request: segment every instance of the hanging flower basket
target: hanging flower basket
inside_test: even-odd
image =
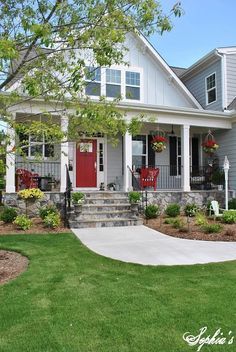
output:
[[[154,136],[151,142],[152,149],[156,152],[159,153],[165,150],[166,148],[167,139],[165,137],[161,136]]]
[[[203,149],[205,153],[209,155],[213,155],[217,150],[219,147],[219,143],[218,145],[214,138],[211,132],[209,131],[208,135],[207,135],[205,140],[202,144]]]

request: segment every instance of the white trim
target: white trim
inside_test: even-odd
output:
[[[222,73],[221,71],[222,83],[222,110],[225,111],[223,110],[227,109],[228,104],[228,100],[227,98],[228,94],[227,89],[227,58],[225,54],[223,54],[222,57],[222,63],[221,67]]]
[[[205,92],[206,102],[206,106],[208,106],[216,102],[217,100],[217,86],[216,71],[213,72],[207,76],[205,78]],[[212,76],[215,75],[215,86],[209,89],[207,89],[207,79]],[[216,99],[213,101],[209,103],[208,100],[208,93],[213,90],[215,89],[215,95]]]

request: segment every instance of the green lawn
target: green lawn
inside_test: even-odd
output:
[[[0,287],[0,352],[9,352],[118,352],[135,351],[146,352],[175,352],[196,351],[197,347],[189,347],[182,339],[183,332],[189,331],[195,334],[202,326],[208,326],[210,334],[220,327],[227,334],[230,329],[236,335],[236,262],[220,264],[172,267],[152,267],[126,264],[101,257],[89,251],[71,234],[61,234],[59,235],[36,235],[0,236],[0,247],[20,251],[30,258],[29,270],[13,281]],[[201,351],[223,352],[236,350],[235,345],[202,347]]]

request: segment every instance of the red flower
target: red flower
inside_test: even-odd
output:
[[[202,143],[203,148],[204,147],[212,148],[213,147],[217,144],[214,140],[209,140]]]
[[[164,137],[160,136],[154,136],[152,140],[152,143],[158,142],[157,143],[161,142],[166,143],[167,141],[168,140]]]

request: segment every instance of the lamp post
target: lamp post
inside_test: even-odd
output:
[[[228,179],[229,165],[229,161],[227,157],[228,156],[225,156],[224,163],[223,167],[225,175],[225,209],[228,210]]]

